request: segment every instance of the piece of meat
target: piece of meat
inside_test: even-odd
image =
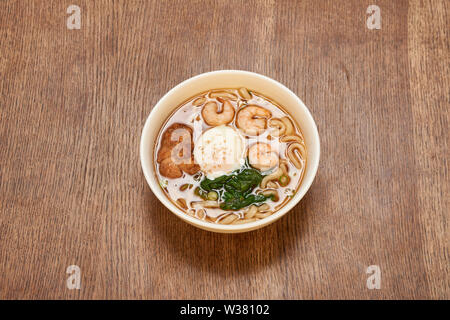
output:
[[[179,123],[175,123],[168,127],[163,134],[161,140],[161,145],[160,149],[158,153],[158,162],[162,161],[165,158],[171,156],[171,150],[177,145],[185,142],[190,144],[192,150],[193,150],[192,135],[192,130],[189,126]]]
[[[165,159],[170,157],[171,155],[172,148],[166,147],[168,146],[164,146],[160,148],[158,153],[157,156],[157,162],[159,163]]]
[[[194,159],[192,155],[189,161],[185,161],[183,153],[190,148],[191,154],[194,147],[192,139],[192,128],[184,124],[176,123],[168,127],[161,137],[161,145],[157,155],[157,161],[160,165],[159,170],[162,175],[169,178],[177,178],[181,177],[183,171],[189,174],[194,174],[200,170],[200,167],[194,163]],[[177,152],[179,154],[173,155],[173,151]],[[177,159],[171,159],[174,155]],[[189,153],[185,155],[189,158]],[[178,160],[182,162],[178,164]]]
[[[200,171],[200,166],[197,164],[195,164],[193,158],[192,159],[190,163],[184,163],[179,165],[179,168],[183,171],[191,175],[192,175]]]
[[[181,168],[180,170],[179,166],[172,162],[171,158],[170,157],[161,161],[159,168],[160,174],[168,178],[172,178],[173,179],[182,177],[183,174]]]
[[[162,146],[166,146],[170,148],[186,139],[187,140],[192,140],[192,128],[184,124],[178,123],[174,123],[166,129],[162,136],[161,144]]]

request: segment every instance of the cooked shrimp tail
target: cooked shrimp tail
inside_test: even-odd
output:
[[[271,116],[271,112],[265,108],[255,105],[249,105],[241,109],[240,109],[237,115],[237,126],[244,131],[247,135],[258,135],[265,131],[267,127],[267,121]]]

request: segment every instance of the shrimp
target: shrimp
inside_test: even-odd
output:
[[[278,165],[279,161],[279,157],[277,152],[273,151],[271,145],[264,143],[256,143],[250,147],[248,152],[249,162],[251,166],[262,171],[268,170]]]
[[[271,112],[265,108],[255,105],[249,105],[241,109],[240,109],[237,115],[237,126],[243,130],[246,134],[251,135],[258,135],[262,133],[266,129],[267,125],[267,119],[271,117]]]
[[[230,123],[233,119],[235,114],[235,110],[232,104],[227,100],[223,100],[222,107],[220,111],[216,102],[212,101],[205,104],[202,110],[202,116],[204,120],[207,124],[211,126],[215,126],[224,125]]]

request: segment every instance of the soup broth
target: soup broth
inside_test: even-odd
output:
[[[187,214],[212,223],[231,224],[238,224],[251,222],[268,217],[287,203],[300,186],[306,167],[307,152],[304,140],[300,129],[290,115],[278,104],[260,93],[243,88],[227,88],[207,91],[198,94],[181,104],[168,118],[162,127],[155,145],[155,172],[162,188],[169,199]]]

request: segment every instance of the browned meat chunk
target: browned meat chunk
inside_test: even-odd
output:
[[[160,149],[158,151],[157,158],[157,162],[160,163],[159,170],[161,175],[170,178],[177,178],[181,177],[183,171],[192,175],[199,171],[200,167],[196,164],[194,162],[193,156],[191,155],[190,159],[185,159],[184,152],[190,149],[191,153],[194,147],[192,139],[192,128],[186,125],[179,123],[175,123],[166,129],[162,136]],[[187,153],[186,157],[190,157]]]
[[[196,164],[192,161],[191,163],[187,164],[180,164],[179,167],[181,170],[191,175],[195,174],[196,173],[200,170],[200,168],[198,164]]]
[[[182,176],[182,170],[179,168],[180,167],[173,162],[172,161],[170,157],[161,161],[159,168],[160,174],[168,178],[173,178],[171,179],[183,177]]]

